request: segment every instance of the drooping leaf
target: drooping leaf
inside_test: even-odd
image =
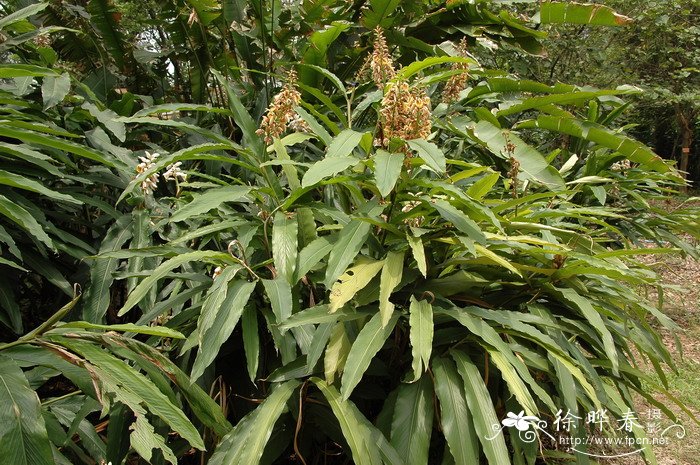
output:
[[[277,386],[272,392],[252,413],[247,416],[228,434],[223,438],[210,460],[211,464],[230,465],[255,465],[259,464],[265,448],[272,434],[275,424],[284,411],[288,400],[300,384],[298,380],[291,380]]]
[[[136,325],[132,323],[117,324],[111,325],[96,324],[85,321],[72,321],[67,323],[62,324],[59,328],[70,328],[91,329],[107,331],[113,331],[152,335],[165,338],[184,339],[185,337],[182,333],[170,328],[162,326],[146,326]]]
[[[116,272],[119,260],[111,258],[102,260],[93,260],[90,264],[90,284],[84,297],[82,309],[83,319],[89,322],[96,323],[101,322],[108,309],[111,298],[110,289],[114,280],[113,273]],[[100,253],[119,250],[132,236],[131,227],[132,215],[125,215],[120,218],[110,227],[102,241],[100,248]]]
[[[18,225],[32,235],[37,239],[53,250],[55,248],[51,239],[46,233],[34,217],[25,209],[16,203],[4,196],[0,194],[0,215],[2,215]]]
[[[298,230],[297,215],[284,213],[278,211],[274,217],[272,235],[272,249],[275,266],[277,273],[291,284],[294,280],[298,251]]]
[[[258,323],[256,310],[253,307],[249,306],[244,309],[241,319],[241,323],[245,355],[246,355],[248,374],[251,382],[255,383],[259,365],[260,353],[260,341],[258,329]]]
[[[372,359],[380,350],[389,336],[393,331],[395,325],[399,318],[399,314],[394,314],[387,325],[382,325],[381,313],[376,313],[364,326],[353,343],[347,358],[342,378],[341,393],[344,399],[348,399],[350,395],[362,378]]]
[[[419,379],[423,373],[428,368],[432,351],[433,335],[434,331],[433,324],[433,311],[432,306],[428,300],[416,300],[414,296],[411,296],[410,306],[409,310],[410,314],[409,322],[410,328],[410,340],[412,349],[414,380]]]
[[[70,77],[68,73],[64,73],[59,76],[46,76],[43,80],[41,89],[43,102],[44,102],[44,111],[62,102],[70,90],[71,82]]]
[[[328,344],[326,348],[324,359],[324,375],[326,380],[330,385],[334,382],[336,374],[343,372],[351,345],[342,322],[337,322],[333,327],[330,334]]]
[[[444,358],[435,358],[432,364],[435,388],[435,392],[440,404],[440,419],[443,432],[453,459],[456,465],[467,465],[478,463],[479,451],[478,441],[473,424],[472,413],[468,410],[462,381],[452,360]],[[478,411],[473,413],[479,415]]]
[[[411,249],[414,258],[417,264],[419,271],[424,275],[422,276],[427,277],[427,263],[426,259],[424,246],[421,238],[412,235],[407,232],[407,241]]]
[[[618,14],[608,6],[597,4],[588,4],[573,2],[546,1],[541,3],[540,12],[540,20],[543,24],[558,23],[599,25],[608,26],[621,26],[629,23],[633,20],[626,16]]]
[[[326,237],[318,237],[301,250],[298,259],[298,265],[296,271],[295,282],[300,280],[302,278],[327,255],[333,250],[334,244]]]
[[[339,235],[329,255],[324,283],[328,289],[355,259],[367,238],[369,234],[371,226],[369,223],[358,220],[353,220],[345,226]]]
[[[406,465],[423,465],[428,463],[428,455],[433,423],[433,392],[430,377],[422,376],[420,380],[411,384],[403,384],[399,387],[392,422],[390,443],[399,454]]]
[[[451,354],[456,363],[458,372],[462,377],[468,408],[472,415],[475,431],[481,443],[482,449],[490,465],[510,465],[509,453],[502,434],[494,436],[492,425],[500,425],[499,420],[494,409],[493,401],[478,369],[464,352],[452,351]]]
[[[511,155],[519,164],[519,174],[521,179],[537,181],[552,190],[558,190],[564,188],[564,182],[557,170],[547,162],[543,155],[511,132],[507,132],[497,127],[488,121],[482,120],[472,127],[475,136],[495,155],[502,158],[507,158]]]
[[[303,177],[301,182],[302,188],[313,186],[325,178],[333,176],[359,163],[358,159],[351,156],[347,156],[345,157],[327,157],[317,162],[309,168]]]
[[[380,465],[384,463],[401,463],[400,459],[396,462],[397,453],[382,434],[367,420],[352,402],[343,398],[336,388],[320,379],[316,378],[310,378],[321,391],[328,402],[336,418],[340,424],[341,431],[349,446],[353,461],[357,465]]]
[[[255,287],[256,283],[236,280],[217,292],[224,293],[225,297],[218,306],[213,306],[202,313],[198,322],[198,331],[199,347],[195,361],[193,365],[191,376],[193,380],[198,379],[215,358],[221,346],[228,338],[234,330]]]
[[[382,197],[387,197],[393,189],[401,173],[404,158],[402,154],[396,153],[390,153],[384,150],[378,150],[374,158],[375,164],[375,182]]]
[[[409,146],[418,153],[418,155],[425,163],[429,169],[439,174],[445,174],[446,170],[446,157],[442,150],[435,144],[422,139],[418,139],[414,140],[408,141]]]
[[[154,414],[158,416],[193,446],[201,450],[205,448],[204,444],[197,430],[184,413],[177,407],[170,400],[153,382],[124,362],[91,343],[74,339],[53,337],[53,340],[85,357],[98,370],[97,375],[101,381],[112,387],[118,386],[116,393],[123,391],[125,395],[137,400],[136,407],[142,403]]]
[[[218,188],[210,189],[202,194],[194,196],[193,200],[188,203],[183,207],[175,212],[170,219],[171,222],[183,221],[194,216],[202,214],[220,206],[223,202],[235,202],[240,200],[246,196],[252,189],[246,186],[227,186]]]
[[[165,460],[175,465],[177,463],[177,459],[172,451],[165,442],[165,439],[154,431],[154,428],[143,415],[138,415],[132,426],[132,431],[130,435],[131,444],[135,451],[149,463],[153,454],[153,449],[160,449]]]
[[[27,380],[22,371],[13,360],[0,354],[0,403],[4,406],[0,410],[0,452],[4,460],[10,463],[20,465],[50,465],[54,463],[49,440],[44,421],[41,414],[41,405],[37,394],[31,389]]]
[[[380,281],[379,306],[380,312],[382,316],[382,324],[386,325],[390,319],[394,309],[394,304],[389,300],[392,293],[402,280],[404,264],[404,252],[395,252],[389,251],[383,265]]]
[[[160,265],[135,288],[129,296],[121,309],[119,310],[118,315],[122,316],[139,303],[146,295],[154,284],[160,279],[164,277],[167,273],[180,266],[191,261],[198,261],[210,259],[228,260],[230,256],[228,254],[216,251],[194,251],[171,258]]]

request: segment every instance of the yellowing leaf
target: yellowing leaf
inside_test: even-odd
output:
[[[393,291],[401,281],[403,272],[404,252],[389,252],[382,268],[382,272],[380,280],[380,287],[379,306],[382,317],[382,325],[385,326],[390,319],[394,309],[394,305],[389,299]]]
[[[377,275],[384,265],[384,261],[370,261],[363,262],[347,270],[332,287],[330,295],[330,305],[329,310],[332,314],[352,299],[357,292],[362,289]]]

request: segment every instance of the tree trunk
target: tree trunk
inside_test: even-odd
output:
[[[685,113],[682,107],[678,106],[676,115],[678,120],[681,136],[681,154],[679,168],[684,178],[687,179],[690,155],[694,135],[693,132],[693,119]],[[682,189],[685,193],[687,190],[687,185]]]

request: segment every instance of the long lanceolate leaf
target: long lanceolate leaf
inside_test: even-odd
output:
[[[428,463],[428,456],[433,420],[433,399],[432,384],[429,376],[423,376],[420,380],[412,384],[404,385],[399,387],[391,428],[391,443],[407,465],[422,465]]]
[[[299,385],[299,381],[291,380],[277,386],[261,405],[244,419],[226,436],[222,440],[210,460],[211,465],[257,465],[261,459],[265,446],[271,435],[275,424],[286,407],[286,403]]]
[[[352,402],[343,398],[336,388],[317,378],[310,378],[324,395],[340,425],[343,435],[349,446],[353,460],[356,465],[380,465],[384,463],[393,465],[403,463],[395,450],[386,439],[362,414]]]
[[[119,311],[120,316],[125,314],[140,302],[146,295],[154,284],[160,279],[164,277],[167,273],[180,266],[191,261],[195,261],[209,259],[229,260],[230,256],[225,253],[214,251],[195,251],[174,257],[164,262],[158,267],[134,289],[123,306]]]
[[[392,332],[400,315],[395,314],[386,325],[382,325],[382,318],[380,313],[376,313],[363,328],[354,342],[347,357],[343,374],[341,390],[344,399],[348,398],[356,386],[360,381],[364,373],[367,369],[372,359],[382,347],[388,337]]]
[[[435,358],[432,364],[436,395],[439,401],[441,426],[451,454],[456,465],[470,465],[478,462],[479,452],[478,440],[474,428],[472,415],[467,406],[463,383],[452,360],[445,358]],[[472,414],[479,415],[477,411]]]
[[[115,386],[129,395],[141,400],[151,412],[158,416],[193,446],[200,449],[204,449],[204,444],[198,432],[184,413],[146,377],[135,370],[123,361],[119,359],[90,343],[73,339],[55,337],[54,341],[80,354],[92,364],[97,371],[96,377],[110,386]]]
[[[5,462],[20,465],[49,465],[54,463],[51,448],[44,421],[41,414],[41,406],[37,394],[31,389],[27,380],[22,371],[13,360],[0,354],[0,404],[4,407],[0,408],[0,452]]]
[[[502,434],[494,437],[492,426],[501,424],[495,413],[492,399],[482,377],[481,373],[465,353],[454,350],[451,354],[457,365],[457,369],[463,380],[467,404],[472,416],[476,433],[481,443],[482,449],[490,465],[510,465],[509,453]]]
[[[94,323],[99,323],[106,313],[110,302],[110,290],[114,279],[112,274],[117,270],[118,260],[113,258],[107,259],[96,259],[90,263],[90,285],[83,301],[83,320]],[[100,252],[117,251],[131,238],[131,215],[124,215],[111,226],[102,242]]]

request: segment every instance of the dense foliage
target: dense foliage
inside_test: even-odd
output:
[[[563,84],[547,85],[482,65],[498,61],[494,45],[514,53],[536,53],[542,46],[537,22],[616,25],[629,21],[606,7],[542,2],[534,19],[491,2],[406,3],[378,0],[361,5],[324,0],[293,3],[148,2],[141,11],[127,2],[123,15],[101,0],[84,4],[16,4],[0,22],[4,63],[0,67],[0,245],[0,315],[5,343],[0,347],[0,400],[14,408],[0,409],[0,453],[18,463],[202,463],[531,464],[554,451],[507,431],[491,440],[492,428],[510,411],[552,419],[561,408],[580,414],[603,406],[621,416],[638,393],[674,417],[649,391],[666,392],[636,365],[649,360],[665,384],[664,369],[674,364],[656,329],[677,326],[636,290],[656,283],[654,273],[633,259],[637,254],[675,252],[699,256],[689,239],[700,237],[699,212],[683,208],[667,211],[656,203],[685,185],[675,168],[615,125],[633,88],[607,90]],[[572,455],[561,450],[557,457],[589,462],[585,449]],[[634,247],[641,240],[657,243],[652,249]],[[655,463],[651,449],[644,450],[645,460]]]

